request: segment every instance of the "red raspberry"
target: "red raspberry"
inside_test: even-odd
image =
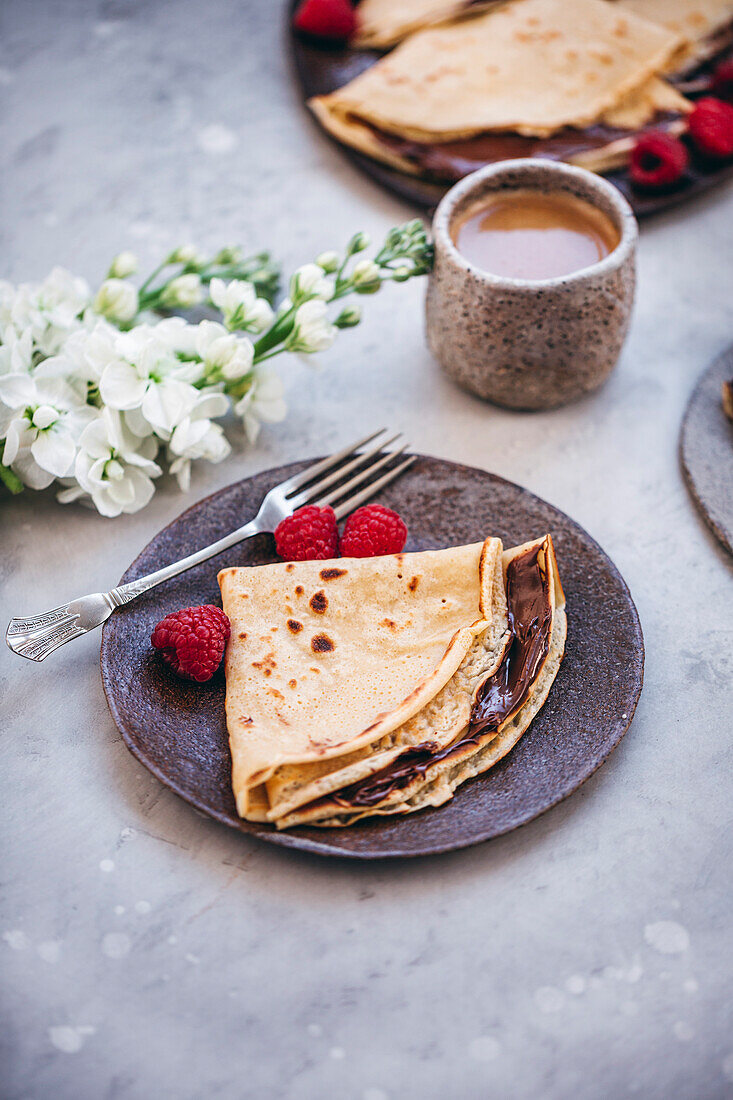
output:
[[[179,676],[199,682],[209,681],[220,665],[231,628],[228,618],[220,608],[212,605],[186,608],[165,617],[155,628],[151,636],[151,641],[154,648],[160,651],[162,658]]]
[[[400,516],[395,512],[378,504],[371,504],[358,509],[347,519],[341,541],[341,552],[344,557],[364,557],[379,556],[398,553],[403,550],[407,536],[407,528]]]
[[[640,135],[632,151],[630,161],[630,176],[635,185],[652,189],[666,187],[675,183],[681,178],[687,167],[688,161],[688,154],[684,145],[678,138],[663,131],[650,131]]]
[[[705,97],[697,101],[688,119],[688,128],[690,135],[696,146],[701,152],[716,159],[726,159],[733,156],[733,106],[719,99],[712,97]]]
[[[311,36],[336,40],[345,40],[354,32],[356,24],[355,15],[350,0],[304,0],[294,17],[294,26],[300,31]]]
[[[329,506],[321,507],[310,505],[301,508],[279,523],[274,533],[278,555],[286,560],[307,560],[335,558],[338,554],[338,529],[334,510]]]
[[[716,68],[713,75],[711,83],[711,89],[715,96],[721,99],[730,101],[733,100],[733,59],[729,59],[720,63]]]

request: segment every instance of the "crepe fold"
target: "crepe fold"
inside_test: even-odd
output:
[[[501,0],[362,0],[356,9],[357,31],[352,41],[353,45],[367,48],[386,49],[416,31],[428,26],[468,13],[474,13],[490,7]]]
[[[233,626],[226,659],[228,723],[234,792],[241,817],[274,823],[281,828],[303,823],[342,827],[371,814],[406,813],[447,800],[460,783],[492,765],[515,744],[545,700],[562,657],[565,635],[564,601],[550,536],[503,553],[499,540],[445,550],[373,559],[344,559],[222,571],[220,578],[224,608]],[[516,650],[528,616],[531,622],[531,655]],[[516,573],[518,563],[525,572],[518,605]]]
[[[684,39],[686,43],[684,54],[685,60],[703,59],[717,51],[719,44],[716,40],[720,32],[733,30],[733,0],[615,0],[619,7],[635,15],[664,26]]]

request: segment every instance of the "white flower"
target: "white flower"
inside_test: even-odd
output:
[[[109,277],[123,279],[135,274],[138,268],[138,260],[136,255],[131,251],[123,251],[116,256],[113,260],[109,270]]]
[[[69,473],[76,455],[78,436],[95,413],[62,378],[36,379],[27,374],[8,374],[0,379],[0,437],[5,439],[2,460],[3,464],[12,468],[25,484],[34,489],[46,488],[56,477],[64,477]]]
[[[22,284],[16,287],[4,282],[0,291],[0,338],[5,344],[8,340],[7,331],[11,326],[19,337],[29,330],[35,348],[43,355],[54,355],[59,351],[69,333],[80,325],[80,317],[90,300],[90,291],[86,282],[61,268],[56,268],[39,284]]]
[[[231,448],[220,425],[212,423],[212,419],[224,415],[229,409],[230,401],[224,394],[214,391],[202,391],[196,404],[188,416],[177,425],[170,438],[168,449],[169,469],[177,478],[181,489],[186,491],[190,484],[190,465],[192,460],[205,459],[212,462],[220,462],[229,455]]]
[[[162,304],[168,308],[178,308],[189,309],[203,302],[203,291],[200,277],[194,273],[180,275],[173,279],[165,289],[161,297]]]
[[[287,413],[287,406],[284,399],[284,389],[282,381],[275,372],[260,368],[253,376],[251,385],[247,392],[238,402],[235,407],[235,413],[242,418],[247,436],[251,444],[256,441],[260,428],[260,422],[275,423],[282,421]]]
[[[31,329],[27,329],[19,335],[11,325],[5,330],[4,341],[0,344],[0,375],[11,373],[26,373],[31,370],[33,355],[33,342]]]
[[[79,441],[79,449],[74,466],[74,475],[78,484],[62,490],[57,497],[64,504],[88,495],[100,514],[109,517],[135,512],[147,505],[154,494],[153,479],[162,473],[160,466],[153,461],[159,445],[151,436],[140,441],[126,427],[120,414],[105,407],[83,431]]]
[[[272,323],[273,311],[266,299],[257,297],[255,288],[250,282],[243,280],[232,280],[227,284],[221,279],[216,278],[211,280],[209,291],[211,301],[222,313],[226,327],[231,330],[244,330],[256,333],[264,331]]]
[[[235,381],[244,377],[252,368],[254,350],[251,341],[245,337],[239,337],[227,331],[225,327],[215,322],[203,321],[196,328],[195,348],[197,354],[205,364],[207,378],[220,376],[227,381]]]
[[[113,322],[126,323],[133,320],[138,311],[138,294],[134,285],[120,278],[109,278],[103,282],[93,302],[93,307],[96,312]]]
[[[167,439],[178,423],[192,411],[199,396],[198,391],[190,384],[192,375],[200,374],[200,364],[181,363],[165,337],[173,330],[169,327],[161,331],[161,326],[138,325],[128,333],[119,333],[111,349],[110,359],[101,372],[99,390],[102,401],[113,409],[139,412],[138,419],[127,417],[128,422],[139,435],[147,434],[152,429]]]
[[[323,268],[317,263],[310,263],[302,266],[295,271],[290,281],[290,296],[295,305],[310,299],[320,299],[324,301],[329,301],[333,295],[333,280],[326,277]]]
[[[308,354],[325,350],[333,344],[338,330],[328,319],[326,302],[318,299],[312,299],[299,306],[295,315],[294,327],[285,342],[285,346],[289,351]]]

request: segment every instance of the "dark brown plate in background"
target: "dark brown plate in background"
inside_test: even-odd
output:
[[[723,411],[721,397],[722,382],[733,379],[733,345],[716,359],[699,380],[687,406],[680,435],[680,459],[687,486],[704,519],[725,548],[733,555],[733,425]]]
[[[516,828],[568,796],[598,768],[628,729],[642,688],[644,653],[640,622],[628,589],[613,564],[587,533],[563,513],[518,486],[484,471],[424,456],[379,499],[403,514],[410,532],[407,550],[431,549],[480,541],[488,534],[500,536],[509,547],[551,531],[567,600],[568,638],[565,659],[543,709],[513,751],[485,775],[465,783],[447,805],[400,818],[376,818],[345,829],[294,828],[280,833],[270,826],[239,820],[230,784],[230,762],[224,712],[225,685],[222,671],[207,685],[180,681],[155,655],[148,641],[153,627],[165,614],[184,606],[221,601],[215,574],[225,565],[262,564],[276,560],[271,536],[259,536],[154,590],[114,614],[104,626],[101,654],[102,678],[110,710],[128,748],[167,786],[207,815],[260,839],[321,854],[367,859],[431,854],[466,847]],[[262,473],[233,485],[196,504],[153,539],[128,570],[122,580],[134,580],[221,537],[252,517],[269,488],[308,465],[300,463]]]
[[[294,0],[287,8],[293,59],[304,102],[313,96],[327,94],[343,86],[360,73],[375,63],[383,54],[374,50],[356,49],[312,42],[292,30],[292,16],[300,1]],[[693,156],[685,179],[679,186],[665,192],[653,193],[641,192],[632,186],[626,169],[605,173],[606,177],[622,191],[639,218],[671,207],[714,186],[733,175],[733,161],[722,164],[706,164]],[[327,134],[352,162],[386,189],[412,204],[431,211],[453,184],[431,181],[407,174],[374,160],[344,144]],[[536,155],[541,156],[542,141],[538,141]]]

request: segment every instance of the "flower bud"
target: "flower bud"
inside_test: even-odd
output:
[[[40,430],[44,430],[48,428],[58,420],[59,414],[56,409],[49,405],[41,405],[35,410],[32,420],[34,426]]]
[[[337,252],[333,251],[325,251],[316,258],[316,263],[325,273],[333,273],[337,271],[339,266],[339,256]]]
[[[196,248],[193,244],[188,243],[177,248],[168,256],[168,263],[173,264],[182,263],[188,265],[198,264],[202,261]]]
[[[138,310],[138,296],[136,288],[130,283],[117,278],[109,278],[102,284],[93,302],[93,309],[113,323],[126,323],[134,319]]]
[[[404,282],[408,280],[412,273],[410,267],[403,265],[393,270],[392,279],[397,282]]]
[[[359,324],[362,318],[362,313],[359,305],[351,305],[345,307],[334,321],[335,326],[340,329],[354,327]]]
[[[353,255],[366,249],[370,245],[370,240],[367,234],[361,232],[358,233],[352,238],[347,247],[347,255]]]
[[[233,246],[223,248],[215,255],[213,263],[221,265],[236,264],[241,262],[243,254],[241,248]]]
[[[353,270],[351,278],[355,289],[362,293],[369,293],[378,289],[381,284],[381,271],[378,265],[374,261],[368,260],[362,260],[356,264]]]
[[[116,256],[113,260],[109,270],[109,277],[123,279],[135,274],[138,268],[138,260],[136,255],[131,251],[123,251]]]
[[[172,280],[164,290],[161,296],[161,304],[169,308],[191,308],[199,304],[203,299],[203,293],[200,279],[198,275],[191,273],[178,276]]]
[[[332,281],[325,277],[323,268],[316,263],[310,263],[302,266],[295,271],[290,282],[290,296],[295,304],[310,299],[315,298],[327,301],[331,298],[333,291]]]

